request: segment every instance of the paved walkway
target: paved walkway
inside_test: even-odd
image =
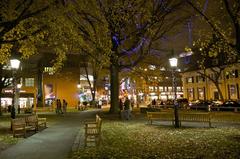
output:
[[[89,111],[91,112],[85,111],[87,112],[74,113],[70,113],[65,116],[61,119],[55,124],[50,126],[46,129],[37,133],[32,136],[27,138],[13,146],[7,149],[0,154],[0,159],[65,159],[68,155],[71,150],[73,144],[76,136],[79,130],[82,126],[82,121],[87,118],[94,117],[95,111]]]

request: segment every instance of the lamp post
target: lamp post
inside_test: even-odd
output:
[[[109,97],[107,96],[109,96],[108,92],[109,94],[109,90],[108,86],[104,86],[106,87],[104,88],[106,93],[106,101],[107,103],[106,104],[108,105],[108,101]]]
[[[176,84],[175,69],[177,68],[178,60],[177,58],[170,58],[169,61],[170,65],[172,69],[172,82],[174,93],[174,110],[175,124],[175,128],[179,128],[179,118],[178,111],[177,96]]]
[[[13,77],[13,81],[12,79],[13,83],[12,97],[12,101],[11,114],[11,118],[14,119],[15,119],[16,113],[15,113],[17,105],[16,107],[16,96],[17,88],[16,75],[17,71],[19,68],[20,64],[20,60],[16,59],[12,59],[11,58],[10,63],[12,69]]]

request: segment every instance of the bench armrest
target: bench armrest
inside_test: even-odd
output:
[[[83,123],[87,124],[96,124],[96,122],[94,121],[90,121],[86,122]]]
[[[86,130],[97,130],[99,128],[97,127],[85,127]]]
[[[86,127],[92,127],[97,125],[96,121],[86,121],[84,122],[85,126]]]

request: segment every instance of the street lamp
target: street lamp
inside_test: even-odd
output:
[[[22,85],[20,82],[18,85],[17,83],[17,89],[21,89]]]
[[[174,93],[174,108],[175,124],[175,128],[179,128],[179,121],[178,108],[177,99],[176,84],[175,69],[177,69],[178,59],[176,58],[170,58],[169,61],[170,65],[172,68],[172,80],[173,78],[172,82]]]
[[[20,64],[20,60],[16,59],[11,59],[10,62],[11,68],[17,70],[19,68]]]
[[[79,84],[81,83],[77,84],[77,88],[80,89],[81,88],[81,84]]]
[[[19,68],[20,64],[20,60],[16,59],[12,59],[11,58],[10,63],[13,73],[13,81],[12,79],[13,83],[13,85],[12,96],[13,94],[12,99],[12,103],[11,114],[11,118],[14,119],[15,119],[16,113],[15,115],[16,106],[17,108],[16,103],[16,98],[17,86],[16,77],[16,73]]]

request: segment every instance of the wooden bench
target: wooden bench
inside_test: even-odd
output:
[[[31,115],[26,117],[25,119],[27,127],[28,126],[30,127],[28,128],[36,131],[38,131],[40,126],[42,126],[46,127],[46,118],[40,118],[35,114],[36,115]]]
[[[148,120],[152,125],[153,121],[154,120],[169,121],[173,122],[172,123],[173,126],[174,124],[174,113],[172,112],[147,112],[147,116]]]
[[[22,136],[26,137],[26,123],[24,118],[15,118],[17,119],[12,119],[11,122],[11,126],[13,134],[13,137],[16,137],[16,135],[24,135]]]
[[[89,146],[88,145],[88,143],[92,143],[94,142],[96,147],[97,146],[100,144],[101,140],[101,130],[102,120],[97,114],[96,116],[96,120],[91,122],[92,121],[85,122],[85,147]]]
[[[212,119],[210,119],[214,122],[227,123],[240,123],[240,114],[238,113],[230,112],[226,112],[222,113],[221,111],[221,113],[217,112],[211,112],[212,116]]]
[[[205,122],[209,124],[209,127],[211,127],[211,114],[209,113],[180,113],[179,116],[179,122],[181,127],[181,122]]]

